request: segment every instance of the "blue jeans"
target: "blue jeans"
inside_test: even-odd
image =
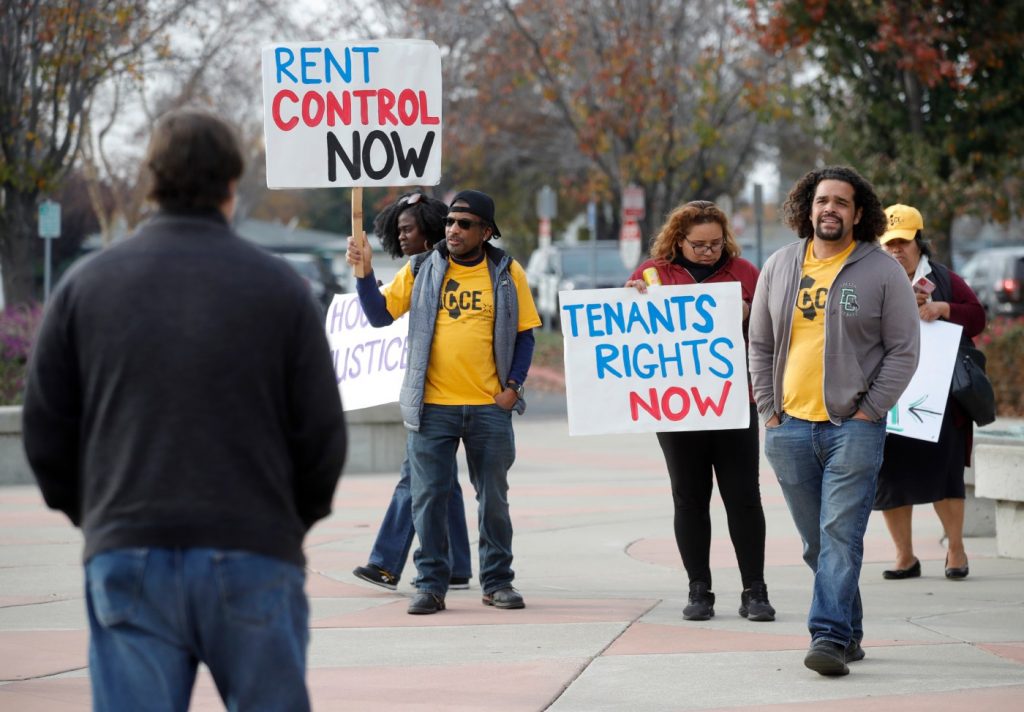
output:
[[[515,460],[515,445],[510,412],[496,405],[452,406],[424,404],[418,432],[409,432],[408,451],[412,472],[411,484],[413,517],[421,545],[413,557],[418,570],[417,589],[445,596],[450,578],[447,515],[451,491],[455,483],[454,466],[458,444],[462,442],[478,504],[479,550],[479,581],[484,594],[510,586],[514,578],[511,544],[513,534],[508,505],[508,471]]]
[[[199,662],[206,663],[227,710],[310,710],[310,703],[305,682],[309,611],[304,589],[305,570],[293,564],[244,551],[201,548],[176,549],[134,548],[113,550],[93,556],[86,564],[86,596],[90,628],[89,662],[94,710],[187,710]]]
[[[847,418],[838,427],[830,422],[810,422],[783,414],[780,426],[765,430],[765,454],[774,469],[790,511],[803,542],[803,558],[814,573],[814,590],[807,624],[813,640],[824,639],[843,645],[863,639],[863,612],[859,588],[859,579],[863,558],[863,540],[874,497],[878,473],[881,465],[885,436],[885,420],[875,423]]]
[[[401,465],[401,474],[375,540],[369,559],[369,563],[383,569],[399,579],[408,556],[415,533],[412,514],[411,481],[411,469],[408,457]],[[464,507],[463,493],[457,478],[457,464],[452,462],[454,483],[448,505],[448,529],[450,541],[450,564],[453,577],[472,578],[469,540]]]

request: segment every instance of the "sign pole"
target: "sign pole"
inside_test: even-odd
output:
[[[52,241],[49,239],[45,239],[45,249],[44,286],[44,302],[47,302],[49,298],[51,285],[51,268],[52,258],[51,245]]]
[[[44,302],[49,300],[51,283],[52,261],[52,239],[58,238],[61,233],[61,208],[59,203],[51,200],[45,200],[39,205],[38,226],[38,235],[45,240],[44,261]]]
[[[351,191],[351,212],[352,234],[354,238],[359,246],[361,251],[364,251],[367,247],[363,226],[362,186],[354,186]],[[364,270],[365,256],[359,263],[353,266],[353,270],[354,274],[357,278],[361,278],[365,276]]]
[[[754,208],[756,231],[757,265],[760,268],[763,264],[763,212],[764,214],[762,185],[758,183],[754,185]]]

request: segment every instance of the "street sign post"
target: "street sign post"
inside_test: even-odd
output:
[[[540,247],[547,247],[551,245],[551,220],[557,216],[557,194],[550,186],[545,185],[537,191],[536,200],[536,211],[539,222],[538,236],[539,238],[538,243]]]
[[[620,238],[619,242],[620,254],[624,267],[631,272],[638,264],[642,249],[641,231],[638,223],[634,221],[627,221],[622,224],[620,232]]]
[[[633,184],[629,184],[623,189],[622,200],[622,216],[623,222],[631,221],[638,222],[645,217],[645,193],[643,187]]]
[[[53,200],[46,200],[39,205],[38,222],[38,235],[45,240],[44,269],[44,301],[48,300],[50,292],[52,255],[52,239],[59,238],[61,231],[61,205]]]

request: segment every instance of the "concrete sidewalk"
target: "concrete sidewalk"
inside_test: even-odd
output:
[[[681,620],[687,586],[673,538],[671,492],[654,435],[569,438],[564,417],[543,408],[516,420],[518,460],[511,477],[517,580],[528,606],[523,610],[503,611],[481,606],[479,588],[449,593],[447,611],[427,617],[405,614],[414,570],[410,561],[396,594],[357,581],[349,572],[365,561],[396,478],[347,472],[338,491],[334,515],[314,529],[307,541],[312,620],[309,681],[316,710],[463,710],[568,712],[702,710],[812,710],[824,703],[837,712],[890,710],[941,712],[963,710],[1024,711],[1024,561],[994,557],[994,538],[968,539],[971,574],[963,582],[944,579],[941,528],[930,506],[915,510],[915,543],[925,574],[916,580],[884,581],[880,572],[892,565],[892,547],[880,515],[870,519],[862,578],[867,656],[844,678],[824,678],[803,667],[811,576],[800,558],[800,543],[770,469],[763,463],[762,488],[768,527],[766,579],[778,621],[755,624],[737,616],[741,586],[720,500],[713,500],[715,618],[701,624]],[[79,535],[62,516],[47,511],[33,486],[0,487],[0,710],[88,710],[90,705]],[[201,672],[192,710],[223,709],[207,674]],[[475,512],[466,512],[474,533]]]

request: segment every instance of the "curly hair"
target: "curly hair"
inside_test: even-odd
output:
[[[147,197],[155,202],[162,208],[175,210],[205,208],[219,208],[231,195],[230,185],[243,174],[244,160],[236,133],[229,125],[215,115],[199,109],[186,108],[169,112],[158,119],[154,127],[147,150],[144,164],[151,176],[151,182]]]
[[[420,232],[425,237],[428,250],[445,237],[444,221],[449,209],[442,201],[428,197],[421,192],[416,191],[400,196],[396,201],[385,208],[374,219],[374,229],[387,253],[396,258],[401,258],[403,254],[399,240],[398,219],[403,212],[410,210]]]
[[[672,261],[682,252],[681,242],[695,226],[700,224],[717,223],[722,229],[725,241],[724,250],[729,257],[739,257],[741,249],[735,240],[726,215],[717,205],[709,201],[698,200],[689,202],[674,208],[651,245],[650,252],[652,258]]]
[[[861,220],[853,226],[853,238],[858,241],[873,242],[887,230],[887,219],[878,197],[873,186],[854,169],[847,166],[829,166],[811,171],[798,180],[788,195],[783,207],[784,222],[795,231],[801,239],[812,237],[815,231],[810,218],[813,200],[817,186],[822,180],[837,180],[850,184],[854,189],[854,208],[861,210]]]

